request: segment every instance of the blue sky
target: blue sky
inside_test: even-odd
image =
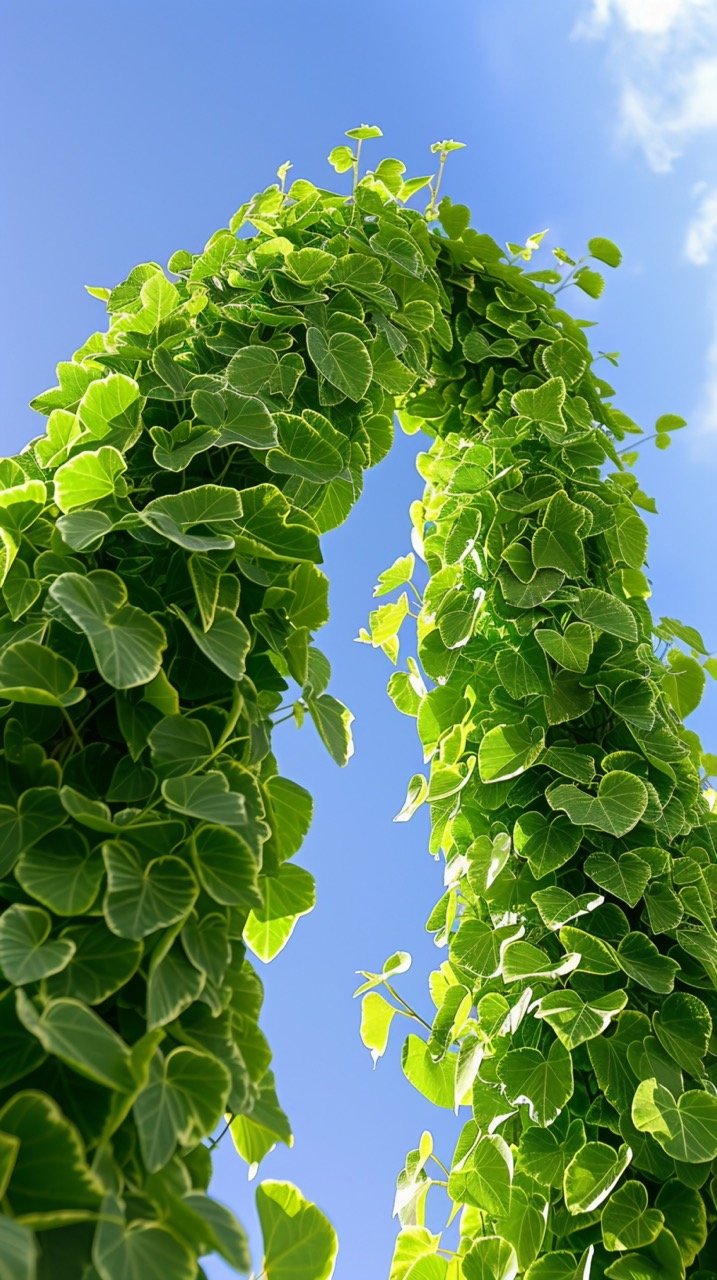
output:
[[[590,235],[610,235],[624,248],[625,262],[598,305],[578,293],[570,302],[578,313],[599,320],[595,347],[623,353],[615,378],[620,406],[648,428],[660,412],[680,412],[692,422],[666,455],[646,450],[640,476],[660,508],[649,549],[655,611],[688,620],[717,648],[713,537],[717,462],[717,12],[711,0],[455,0],[439,11],[425,0],[364,0],[360,6],[313,0],[248,6],[239,0],[125,0],[100,5],[79,0],[0,4],[0,109],[6,201],[0,219],[5,332],[0,348],[1,452],[12,453],[39,429],[27,400],[53,381],[53,369],[103,320],[99,305],[83,292],[82,284],[114,284],[139,260],[166,260],[178,246],[197,250],[245,198],[272,180],[277,165],[290,158],[297,174],[328,183],[325,157],[346,129],[365,120],[382,125],[385,137],[366,157],[400,156],[414,173],[426,172],[430,142],[451,135],[469,144],[450,160],[445,190],[473,208],[475,224],[504,242],[550,227],[550,242],[579,252]],[[324,757],[310,733],[283,726],[276,736],[281,766],[316,795],[316,820],[301,859],[318,877],[319,906],[299,927],[287,950],[266,971],[266,1028],[273,1046],[280,1095],[295,1124],[296,1147],[269,1155],[265,1175],[291,1179],[322,1206],[340,1230],[339,1280],[386,1275],[395,1227],[390,1218],[394,1175],[426,1126],[449,1153],[460,1123],[437,1113],[400,1077],[400,1035],[374,1073],[358,1038],[358,1005],[351,1000],[355,969],[377,967],[397,946],[414,952],[416,966],[404,989],[425,1006],[425,976],[437,956],[422,924],[440,889],[440,871],[426,853],[424,825],[391,825],[419,756],[411,722],[396,714],[383,693],[389,670],[384,657],[352,642],[369,609],[376,574],[407,548],[409,502],[421,492],[414,464],[417,442],[403,438],[367,484],[362,501],[346,526],[326,541],[333,618],[322,639],[334,667],[333,689],[356,713],[356,756],[343,773]],[[215,1189],[254,1229],[253,1194],[239,1159],[228,1144],[219,1151]],[[717,701],[711,696],[692,722],[714,749],[708,726]],[[212,1280],[230,1274],[221,1261],[206,1267]]]

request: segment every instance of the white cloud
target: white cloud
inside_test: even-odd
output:
[[[713,0],[593,0],[593,11],[581,25],[581,34],[600,35],[614,20],[621,23],[630,31],[655,36],[664,35],[699,12],[709,10]]]
[[[590,14],[576,26],[575,35],[608,41],[610,62],[619,84],[620,136],[640,147],[651,167],[658,172],[669,171],[688,143],[699,135],[717,128],[717,5],[714,0],[593,0]]]
[[[699,451],[700,440],[704,440],[705,435],[709,435],[713,441],[717,435],[717,305],[713,309],[713,335],[711,345],[707,353],[705,375],[696,412],[691,417],[691,424],[694,428],[692,435],[696,450]]]
[[[685,256],[695,265],[704,266],[709,263],[717,246],[717,187],[709,188],[706,183],[699,183],[694,193],[700,197],[697,209],[687,228],[684,246]]]

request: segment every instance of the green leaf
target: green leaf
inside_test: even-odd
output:
[[[543,514],[543,522],[533,535],[531,546],[532,559],[536,568],[556,568],[570,576],[578,576],[585,572],[585,559],[582,539],[579,534],[589,517],[586,510],[570,500],[565,492],[560,491],[552,496]]]
[[[622,837],[635,827],[644,813],[648,803],[647,789],[639,778],[625,771],[615,770],[602,777],[596,795],[587,794],[574,784],[561,784],[550,789],[546,796],[551,808],[563,810],[574,825],[585,826],[606,832],[615,837]]]
[[[622,260],[622,253],[616,244],[611,240],[601,237],[593,237],[588,242],[588,250],[591,256],[611,267],[616,268],[619,266]]]
[[[641,1248],[656,1239],[665,1220],[662,1212],[655,1208],[648,1208],[648,1193],[643,1183],[631,1180],[622,1184],[610,1197],[602,1212],[601,1223],[603,1242],[609,1251],[622,1251]]]
[[[216,485],[203,485],[174,494],[162,496],[147,503],[140,514],[142,521],[165,538],[190,551],[233,550],[237,523],[243,512],[242,496],[237,489]]]
[[[438,1062],[434,1062],[429,1053],[425,1041],[412,1034],[407,1037],[402,1052],[402,1069],[409,1082],[434,1105],[450,1109],[454,1109],[455,1077],[457,1058],[452,1054],[447,1055]]]
[[[243,514],[239,522],[235,543],[238,554],[289,562],[304,561],[315,562],[321,560],[317,526],[310,515],[291,504],[280,490],[270,484],[261,484],[242,491]]]
[[[251,636],[244,623],[228,609],[220,606],[216,607],[211,625],[205,631],[194,625],[181,609],[175,606],[176,613],[181,619],[195,643],[207,659],[230,679],[234,681],[241,680],[245,672],[246,658],[251,645]]]
[[[204,763],[213,752],[214,746],[208,729],[203,721],[178,714],[163,717],[154,727],[148,735],[148,742],[153,766],[161,776],[168,777],[186,774],[187,770]]]
[[[636,854],[629,852],[618,855],[617,859],[608,854],[598,853],[590,854],[584,864],[585,873],[607,892],[625,901],[633,908],[640,901],[651,875],[651,867]]]
[[[23,853],[15,867],[15,876],[25,892],[57,915],[66,916],[81,915],[89,911],[98,894],[104,871],[102,859],[96,851],[91,851],[80,834],[75,831],[71,836],[61,831],[53,835],[45,836],[39,844]]]
[[[560,929],[560,940],[569,952],[580,955],[579,969],[584,972],[603,976],[618,971],[619,967],[617,956],[611,945],[602,939],[573,926],[567,925]]]
[[[72,942],[59,938],[50,939],[52,921],[48,913],[39,908],[17,904],[13,904],[6,909],[0,919],[0,968],[8,981],[17,987],[38,981],[65,968],[74,955],[75,948]]]
[[[67,706],[77,702],[84,696],[84,691],[76,689],[77,671],[71,663],[48,648],[32,640],[25,640],[6,647],[0,655],[0,697],[19,702],[34,705]]]
[[[212,1131],[222,1116],[231,1079],[226,1068],[208,1055],[185,1046],[173,1050],[156,1068],[155,1077],[140,1094],[132,1107],[144,1161],[150,1172],[162,1168],[171,1159],[178,1143],[187,1147]]]
[[[146,1017],[147,1027],[151,1030],[161,1028],[174,1021],[202,996],[206,983],[206,973],[197,969],[188,959],[180,947],[171,945],[171,934],[168,942],[157,947],[150,962],[147,984]]]
[[[462,1270],[466,1280],[515,1280],[519,1270],[517,1256],[511,1244],[497,1236],[486,1235],[474,1243],[461,1262]]]
[[[353,166],[354,160],[354,154],[350,147],[344,144],[333,148],[328,157],[329,162],[336,171],[340,174],[346,172]]]
[[[265,792],[268,797],[272,816],[272,840],[280,860],[284,861],[298,852],[309,829],[313,813],[313,801],[310,793],[298,784],[286,778],[276,775],[267,780],[265,784]]]
[[[315,697],[307,698],[307,707],[321,738],[335,762],[342,766],[346,765],[353,754],[353,741],[350,727],[354,718],[352,713],[340,702],[331,695],[325,693]]]
[[[37,1245],[29,1228],[12,1219],[6,1217],[0,1220],[0,1280],[35,1280],[38,1255]]]
[[[530,810],[517,819],[514,830],[514,840],[517,851],[528,861],[532,874],[539,879],[567,863],[576,852],[581,842],[581,832],[566,818],[561,815],[551,818],[535,810]]]
[[[198,892],[195,879],[187,863],[176,857],[167,855],[152,859],[145,864],[129,845],[114,841],[103,845],[103,854],[107,876],[108,886],[103,909],[109,928],[120,937],[137,940],[183,919],[189,914]]]
[[[315,904],[315,884],[313,876],[307,871],[293,864],[283,864],[276,875],[263,878],[261,884],[264,905],[255,907],[248,916],[243,933],[244,940],[253,952],[265,963],[273,959],[287,943],[300,917],[312,910]]]
[[[140,397],[138,385],[132,378],[120,373],[111,373],[106,377],[90,382],[80,399],[77,416],[83,428],[95,439],[102,439],[118,426],[126,432],[130,432],[137,423]]]
[[[509,1147],[503,1138],[496,1134],[479,1136],[463,1157],[455,1161],[450,1173],[448,1192],[453,1200],[485,1211],[493,1215],[500,1215],[508,1212],[511,1200],[511,1188],[513,1176],[513,1158]]]
[[[498,782],[520,775],[536,761],[544,746],[544,732],[530,717],[526,717],[516,724],[500,725],[488,731],[481,740],[478,756],[479,772],[482,782]]]
[[[676,1063],[698,1079],[702,1079],[704,1072],[703,1059],[708,1050],[712,1033],[712,1020],[707,1006],[697,996],[683,992],[673,992],[662,1002],[653,1014],[653,1027],[662,1046]]]
[[[576,615],[584,622],[597,629],[633,643],[638,639],[637,626],[634,614],[627,604],[605,591],[593,588],[586,588],[576,592],[576,597],[571,603],[571,607]]]
[[[499,1060],[498,1073],[510,1102],[514,1104],[524,1103],[528,1105],[531,1120],[543,1127],[551,1125],[573,1094],[573,1074],[571,1057],[561,1042],[557,1040],[552,1043],[546,1056],[537,1048],[522,1048],[510,1050]]]
[[[562,433],[568,428],[562,411],[566,396],[566,387],[561,377],[554,377],[537,388],[517,391],[512,398],[512,404],[516,414],[530,419],[531,421],[551,427]]]
[[[344,454],[346,441],[323,415],[305,409],[303,415],[283,414],[277,416],[278,438],[278,448],[269,450],[266,459],[266,465],[275,472],[296,476],[323,484],[339,476],[347,466]]]
[[[57,1104],[46,1094],[29,1090],[15,1093],[0,1110],[0,1132],[20,1139],[20,1146],[7,1194],[7,1207],[16,1216],[24,1215],[33,1220],[28,1225],[42,1226],[44,1217],[51,1217],[57,1211],[75,1210],[80,1215],[90,1215],[99,1209],[103,1186],[96,1174],[88,1167],[83,1143],[77,1128],[65,1118]]]
[[[257,1208],[264,1241],[264,1256],[262,1266],[267,1280],[329,1280],[333,1274],[338,1245],[336,1234],[327,1220],[317,1207],[304,1199],[296,1187],[287,1182],[265,1181],[256,1189]]]
[[[700,1090],[690,1090],[675,1099],[669,1090],[653,1078],[639,1082],[632,1104],[632,1122],[639,1131],[650,1133],[666,1153],[676,1160],[692,1164],[713,1160],[717,1154],[717,1095]]]
[[[17,1013],[24,1026],[35,1035],[46,1051],[79,1073],[111,1090],[131,1092],[135,1084],[129,1049],[116,1033],[95,1013],[75,999],[61,999],[49,1001],[39,1014],[31,1000],[22,992],[17,993]]]
[[[113,496],[118,493],[120,479],[127,466],[126,460],[114,446],[103,446],[95,451],[85,451],[77,454],[57,469],[54,480],[54,500],[61,512],[66,513]]]
[[[662,678],[662,687],[671,705],[682,721],[697,708],[702,698],[706,680],[705,671],[697,660],[677,649],[672,649],[667,656],[669,670]]]
[[[230,906],[260,907],[263,900],[259,885],[257,863],[249,847],[238,833],[224,826],[203,825],[194,832],[191,843],[192,859],[197,877],[203,888],[215,902]]]
[[[542,363],[550,376],[561,377],[568,386],[578,381],[584,373],[588,363],[588,357],[585,351],[569,338],[562,337],[557,338],[544,347],[541,352]]]
[[[307,331],[307,347],[309,355],[318,371],[328,382],[355,402],[362,400],[370,386],[372,375],[372,364],[367,348],[359,338],[350,333],[334,333],[327,336],[319,329],[310,327]]]
[[[49,596],[65,612],[87,637],[102,678],[115,688],[125,689],[148,683],[160,670],[166,639],[162,626],[141,609],[127,603],[127,589],[123,580],[108,570],[94,570],[86,575],[70,572],[61,574],[50,586]]]
[[[127,982],[137,970],[142,952],[142,942],[120,938],[108,930],[103,920],[89,924],[80,924],[64,929],[62,937],[75,944],[75,953],[69,965],[58,974],[46,981],[46,989],[51,997],[71,997],[92,1005],[100,1004]]]
[[[159,426],[150,427],[150,435],[154,443],[153,458],[160,467],[173,472],[181,472],[185,470],[194,457],[216,445],[220,438],[220,429],[212,427],[207,427],[187,421],[178,423],[171,432]]]
[[[604,290],[604,278],[598,273],[586,267],[581,267],[574,274],[573,278],[575,283],[586,293],[591,297],[595,299],[599,298],[602,294]]]
[[[202,1194],[192,1192],[183,1196],[183,1203],[195,1214],[199,1215],[209,1227],[214,1237],[217,1250],[224,1259],[234,1268],[242,1272],[249,1272],[251,1264],[246,1234],[231,1211],[222,1204]]]
[[[602,1142],[588,1142],[573,1158],[565,1170],[564,1181],[564,1193],[566,1206],[571,1214],[588,1213],[599,1207],[607,1198],[632,1160],[632,1150],[624,1143],[618,1150]]]
[[[676,974],[680,968],[679,963],[671,958],[661,954],[655,944],[642,932],[630,932],[621,939],[616,954],[620,966],[626,974],[641,985],[656,993],[667,994],[672,991]]]
[[[232,790],[224,774],[215,769],[204,774],[185,775],[168,778],[162,784],[162,794],[169,808],[178,812],[212,823],[218,823],[231,828],[245,826],[247,822],[246,802],[244,796]]]
[[[536,629],[535,639],[547,655],[553,659],[563,668],[583,674],[587,669],[593,647],[593,637],[591,627],[586,624],[574,622],[568,625],[564,633],[546,629]]]
[[[361,1011],[360,1037],[365,1047],[370,1050],[374,1065],[387,1049],[390,1028],[398,1009],[387,1001],[378,992],[370,992],[363,997]]]
[[[100,1280],[169,1280],[196,1280],[196,1263],[188,1248],[162,1227],[137,1219],[128,1228],[119,1215],[119,1206],[113,1196],[107,1196],[103,1202],[103,1211],[93,1241],[93,1263]]]
[[[671,1180],[664,1184],[657,1193],[656,1204],[665,1217],[665,1225],[676,1240],[686,1266],[690,1265],[701,1251],[707,1241],[707,1214],[704,1200],[699,1192],[677,1180]]]
[[[372,126],[365,124],[359,126],[346,131],[344,135],[354,140],[367,140],[379,138],[383,136],[382,130],[377,126]],[[321,1280],[318,1276],[316,1280]]]
[[[627,1003],[627,994],[623,991],[610,992],[604,996],[584,1001],[578,993],[569,988],[549,993],[541,998],[535,1011],[536,1016],[548,1022],[563,1045],[570,1050],[604,1032]]]
[[[527,941],[517,940],[508,942],[502,950],[501,958],[502,964],[502,975],[505,982],[521,981],[526,978],[553,978],[566,975],[578,965],[579,955],[568,954],[555,961],[542,949]]]
[[[551,1251],[531,1264],[526,1273],[525,1280],[589,1280],[594,1248],[591,1244],[579,1259],[575,1253],[563,1250]]]

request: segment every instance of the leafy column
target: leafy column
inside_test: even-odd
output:
[[[444,863],[444,892],[426,924],[446,957],[429,982],[433,1008],[426,1019],[397,997],[394,981],[410,960],[401,952],[365,978],[361,1035],[376,1059],[383,1053],[396,1015],[416,1019],[402,1050],[404,1075],[434,1104],[466,1115],[452,1157],[437,1158],[427,1132],[399,1175],[395,1208],[401,1224],[390,1280],[584,1280],[595,1277],[672,1280],[717,1275],[716,1199],[717,1101],[713,1024],[717,1009],[717,834],[708,777],[717,764],[682,721],[695,708],[714,664],[698,631],[670,618],[653,621],[645,562],[648,535],[641,512],[656,510],[631,470],[638,453],[622,439],[641,430],[612,404],[613,390],[597,371],[581,324],[560,308],[558,295],[571,280],[594,297],[603,289],[599,272],[557,249],[559,270],[530,264],[539,237],[507,251],[468,228],[468,210],[442,202],[443,233],[434,237],[447,337],[434,327],[434,378],[404,400],[403,423],[435,437],[418,464],[427,488],[412,510],[414,548],[423,565],[415,587],[415,555],[401,557],[380,579],[376,595],[400,590],[397,600],[377,606],[361,638],[398,659],[399,631],[417,596],[417,659],[391,677],[388,691],[400,712],[414,717],[428,770],[412,777],[399,822],[427,803],[431,813],[430,852]],[[426,1198],[434,1185],[460,1217],[458,1233],[434,1234],[426,1225]],[[616,267],[621,257],[611,241],[591,241],[591,257]],[[683,420],[667,414],[655,426],[662,449]]]

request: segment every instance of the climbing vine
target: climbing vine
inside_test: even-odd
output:
[[[396,407],[404,427],[435,436],[422,465],[427,493],[413,511],[417,545],[431,576],[419,593],[418,658],[390,682],[396,705],[417,718],[431,776],[413,778],[402,819],[427,800],[434,816],[432,851],[446,853],[447,892],[429,922],[450,955],[431,985],[437,1010],[428,1041],[411,1035],[403,1056],[407,1077],[440,1105],[473,1106],[443,1188],[461,1211],[461,1242],[445,1246],[422,1225],[430,1148],[425,1138],[398,1181],[402,1229],[391,1278],[561,1277],[597,1275],[674,1275],[703,1250],[717,1106],[706,1060],[713,998],[712,821],[700,785],[700,744],[680,724],[701,690],[703,642],[691,629],[649,617],[641,491],[618,444],[636,427],[610,404],[610,388],[594,375],[582,326],[560,309],[554,293],[570,280],[595,297],[602,282],[591,260],[617,261],[610,241],[590,242],[591,261],[529,270],[537,238],[506,253],[439,192],[451,141],[436,144],[437,175],[410,180],[394,158],[361,176],[360,148],[381,131],[362,125],[330,157],[353,189],[340,196],[287,175],[242,207],[201,251],[138,266],[117,288],[89,290],[107,306],[108,325],[58,368],[58,385],[34,399],[47,427],[19,456],[0,462],[0,879],[0,1033],[0,1276],[24,1280],[197,1280],[202,1255],[218,1251],[237,1272],[250,1269],[246,1238],[234,1214],[208,1194],[212,1149],[227,1131],[250,1168],[292,1133],[276,1094],[269,1047],[259,1025],[263,987],[250,958],[272,959],[314,902],[313,878],[293,862],[312,817],[309,794],[279,774],[271,743],[274,724],[307,718],[340,765],[351,755],[350,715],[329,691],[330,666],[312,638],[329,614],[319,538],[344,520],[360,494],[363,473],[390,449]],[[266,1280],[329,1280],[337,1243],[327,1220],[288,1183],[265,1182],[257,1191]],[[396,658],[407,596],[375,612],[367,638]],[[393,1014],[376,988],[364,1000],[364,1037],[380,1055]],[[414,582],[410,556],[382,575],[381,591]],[[407,963],[401,954],[366,982],[378,989]],[[662,662],[652,636],[681,643]],[[405,206],[423,188],[430,197],[426,214]],[[663,445],[680,419],[657,424]]]
[[[427,770],[412,777],[398,821],[406,821],[425,803],[431,808],[430,852],[444,864],[444,891],[426,925],[446,957],[430,980],[431,1011],[425,1017],[405,1002],[395,984],[411,959],[401,951],[363,981],[361,1033],[375,1060],[385,1052],[394,1019],[414,1020],[401,1055],[406,1079],[434,1104],[465,1116],[453,1154],[437,1152],[427,1131],[399,1174],[394,1207],[401,1224],[390,1280],[589,1280],[673,1280],[717,1276],[717,1074],[713,1026],[717,1013],[717,836],[709,778],[717,766],[682,720],[699,705],[706,677],[717,669],[698,631],[675,620],[650,616],[645,511],[656,511],[633,473],[637,449],[621,443],[641,430],[612,404],[613,390],[597,369],[582,324],[560,308],[558,296],[569,282],[598,297],[604,280],[594,266],[556,249],[556,267],[533,269],[540,236],[505,251],[469,228],[469,211],[444,202],[438,207],[443,231],[431,239],[435,268],[449,298],[431,327],[433,376],[406,396],[400,414],[405,429],[427,431],[434,443],[418,460],[425,493],[411,508],[414,550],[381,575],[375,595],[397,597],[376,607],[360,637],[398,662],[400,637],[409,625],[418,651],[388,682],[397,710],[415,718]],[[434,1233],[426,1223],[428,1196],[446,1196],[454,1233]],[[613,242],[597,238],[589,244],[591,258],[616,268],[621,256]],[[655,442],[663,449],[684,420],[667,414],[656,423]]]

